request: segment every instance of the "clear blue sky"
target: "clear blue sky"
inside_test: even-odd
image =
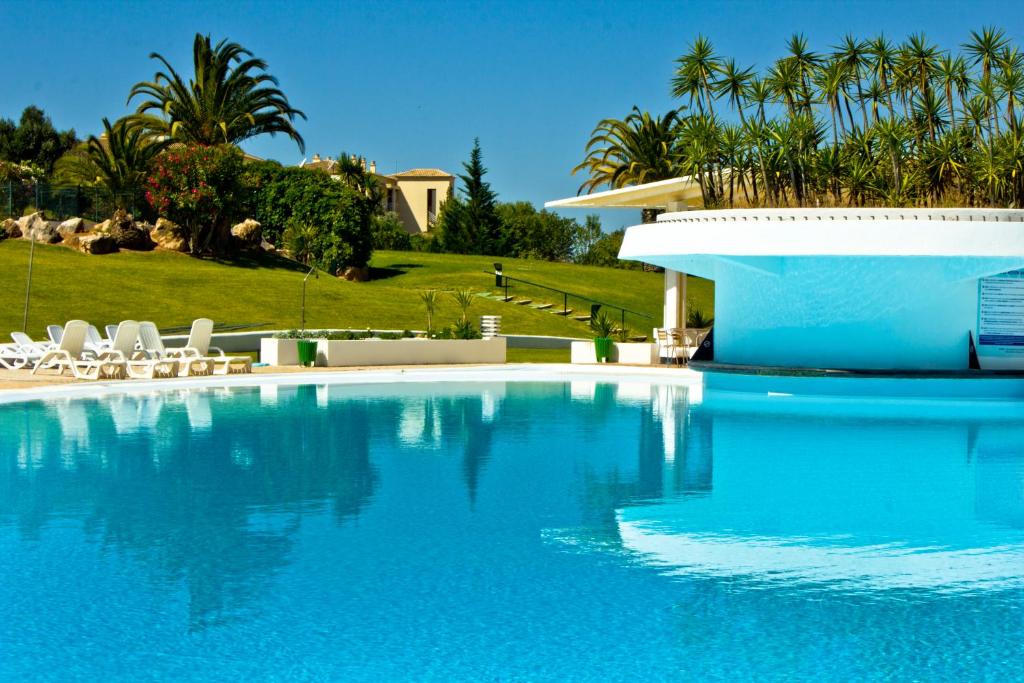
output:
[[[190,71],[192,38],[197,31],[241,43],[266,61],[291,101],[309,117],[298,125],[311,153],[334,156],[343,149],[376,160],[381,171],[427,166],[459,172],[476,135],[480,137],[491,184],[503,200],[543,201],[575,194],[581,178],[569,175],[598,119],[625,116],[633,104],[658,113],[678,104],[667,95],[674,60],[699,32],[711,38],[718,52],[761,67],[783,54],[786,39],[794,32],[805,32],[814,50],[826,50],[848,32],[867,38],[882,32],[897,40],[921,30],[944,48],[954,48],[982,25],[997,24],[1024,48],[1024,2],[597,2],[417,2],[353,0],[346,2],[31,2],[0,0],[0,25],[8,28],[0,45],[0,117],[16,118],[28,103],[42,107],[60,128],[73,127],[80,136],[98,132],[103,115],[114,119],[130,110],[124,102],[132,83],[151,78],[157,66],[147,55],[156,50],[182,70]],[[244,144],[246,151],[292,164],[303,158],[289,139],[264,137]],[[603,213],[606,230],[635,222],[635,211]]]

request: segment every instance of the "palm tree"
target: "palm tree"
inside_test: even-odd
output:
[[[602,186],[617,188],[676,177],[678,173],[675,146],[679,112],[672,109],[663,116],[654,117],[634,106],[632,111],[624,120],[610,119],[602,120],[595,128],[586,147],[587,157],[571,172],[587,171],[589,177],[580,186],[578,193],[590,192]]]
[[[803,96],[801,105],[808,112],[811,106],[810,83],[815,67],[820,63],[820,56],[808,50],[808,42],[803,34],[794,34],[788,42],[789,56],[784,58],[793,62],[796,66]]]
[[[167,146],[167,141],[154,140],[140,128],[123,118],[113,124],[105,117],[102,121],[104,132],[101,137],[90,136],[79,149],[61,158],[56,165],[56,175],[60,182],[98,186],[104,189],[116,208],[129,209],[143,194],[145,180],[151,163],[155,156]]]
[[[961,102],[969,86],[968,70],[966,61],[961,55],[953,56],[947,53],[939,57],[935,64],[935,77],[938,85],[940,85],[945,93],[952,126],[956,127],[956,116],[954,98],[954,90],[957,93]]]
[[[804,89],[802,84],[800,66],[791,59],[785,58],[776,61],[774,65],[770,68],[767,77],[767,82],[778,98],[785,103],[788,112],[791,116],[797,114],[797,107],[803,100]]]
[[[753,78],[754,71],[753,67],[741,70],[737,67],[735,59],[728,59],[723,62],[720,69],[721,77],[713,83],[716,96],[726,96],[730,105],[738,111],[741,123],[745,123],[744,109],[748,86]]]
[[[757,77],[752,77],[747,85],[746,102],[756,107],[757,118],[759,122],[763,124],[766,120],[765,111],[766,104],[772,100],[774,96],[774,91],[770,82]]]
[[[1021,68],[1019,54],[1016,49],[1004,53],[1001,63],[1002,67],[996,76],[995,82],[1006,101],[1006,119],[1011,130],[1017,132],[1015,110],[1024,96],[1024,72]]]
[[[861,106],[864,128],[866,129],[869,125],[862,86],[861,69],[867,62],[868,44],[848,34],[843,39],[840,45],[835,47],[834,58],[844,65],[848,72],[851,79],[856,86],[857,94],[857,99]],[[853,124],[851,115],[851,126]]]
[[[840,131],[844,136],[846,131],[843,121],[841,102],[848,97],[846,86],[850,78],[850,73],[846,65],[840,61],[833,59],[817,68],[814,73],[814,81],[824,101],[828,106],[831,112],[833,133],[833,138],[837,143],[840,138]],[[837,125],[837,113],[838,115],[838,128]]]
[[[892,43],[882,35],[868,42],[868,53],[872,58],[872,72],[880,86],[882,92],[886,93],[890,118],[895,117],[892,95],[892,77],[895,67],[895,61],[898,54]]]
[[[689,52],[677,59],[676,75],[673,77],[671,93],[673,97],[689,96],[691,108],[696,101],[698,110],[703,115],[707,104],[707,112],[713,115],[712,97],[714,90],[711,83],[721,68],[721,62],[715,55],[711,42],[699,34],[690,47]]]
[[[982,78],[989,78],[993,66],[998,62],[1000,51],[1006,47],[1009,42],[1003,31],[992,27],[984,27],[981,32],[971,31],[971,40],[961,45],[972,59],[972,65],[982,64]]]
[[[908,77],[913,79],[915,86],[920,94],[925,95],[929,90],[929,83],[936,66],[936,62],[940,55],[937,46],[929,44],[925,34],[912,34],[904,48],[904,59]]]
[[[210,37],[196,33],[193,47],[194,76],[188,82],[157,52],[149,56],[159,61],[166,70],[157,72],[152,81],[137,83],[129,93],[128,102],[138,97],[143,99],[131,119],[151,134],[181,141],[207,145],[236,144],[258,135],[283,133],[295,141],[300,151],[304,150],[304,140],[292,124],[296,118],[306,119],[304,113],[292,107],[278,85],[277,79],[266,72],[267,64],[240,45],[223,40],[212,47]]]

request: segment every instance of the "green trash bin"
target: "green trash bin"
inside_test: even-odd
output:
[[[316,340],[297,340],[297,352],[299,364],[304,367],[310,367],[314,366],[316,358],[317,344]]]

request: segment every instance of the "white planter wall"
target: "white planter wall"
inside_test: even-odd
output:
[[[260,340],[260,361],[272,366],[277,366],[298,365],[297,343],[297,339],[280,339],[267,337]]]
[[[500,364],[506,362],[506,339],[501,337],[491,339],[471,340],[448,340],[414,339],[386,340],[375,339],[359,340],[317,340],[316,366],[328,367],[449,364]],[[262,339],[261,344],[261,360],[271,365],[298,365],[296,339]]]
[[[652,343],[619,343],[615,342],[612,346],[608,362],[614,362],[635,365],[655,365],[659,363],[657,345]],[[576,364],[596,364],[596,355],[593,341],[574,341],[571,345],[571,363]]]

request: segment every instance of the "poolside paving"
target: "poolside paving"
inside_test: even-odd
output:
[[[420,370],[426,368],[438,369],[442,368],[465,369],[479,366],[467,364],[459,365],[431,365],[335,367],[319,367],[307,368],[296,366],[254,367],[252,371],[254,375],[269,375],[336,372],[343,373],[388,370]],[[0,391],[9,390],[18,390],[23,391],[30,388],[79,383],[95,383],[95,380],[81,380],[68,375],[58,375],[52,372],[45,374],[33,375],[28,370],[10,370],[0,368]],[[613,365],[582,365],[577,367],[605,368],[618,367],[631,367],[651,369],[660,367],[666,371],[685,369],[666,366],[639,365],[635,366],[617,363]],[[171,378],[169,379],[132,379],[116,380],[115,383],[175,381],[186,380],[190,378]],[[541,363],[533,363],[527,365],[548,365]]]

